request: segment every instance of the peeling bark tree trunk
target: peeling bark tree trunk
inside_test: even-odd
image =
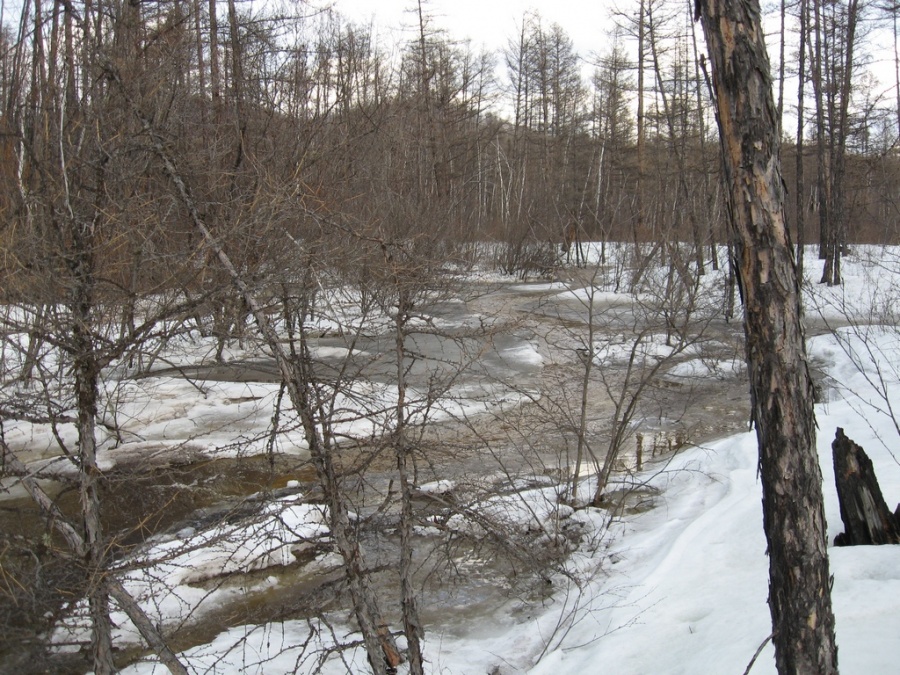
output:
[[[791,244],[785,223],[776,113],[772,95],[772,82],[757,0],[697,0],[697,15],[702,21],[713,69],[714,88],[736,248],[735,254],[744,293],[744,320],[751,387],[751,400],[759,447],[763,494],[764,527],[768,544],[770,584],[769,601],[778,673],[837,673],[837,666],[821,486],[822,478],[816,455],[812,383],[809,375],[801,322],[799,290]]]
[[[842,428],[838,428],[832,445],[836,487],[839,500],[841,517],[846,530],[835,538],[835,546],[895,544],[900,543],[900,519],[897,514],[892,513],[884,500],[870,459],[862,448],[847,437]]]

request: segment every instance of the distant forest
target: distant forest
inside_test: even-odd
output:
[[[443,30],[425,2],[412,4],[410,39],[399,45],[377,44],[370,29],[304,3],[253,3],[236,0],[171,0],[156,2],[35,0],[4,8],[0,63],[0,272],[6,294],[56,295],[81,265],[72,249],[86,249],[112,285],[127,292],[188,283],[207,254],[191,218],[200,217],[250,277],[284,251],[285,236],[307,242],[347,231],[378,242],[409,241],[452,258],[476,243],[493,242],[497,266],[510,273],[543,268],[560,248],[585,240],[684,245],[698,274],[719,263],[716,247],[728,243],[719,151],[702,36],[688,3],[652,0],[622,4],[593,54],[578,54],[564,29],[527,13],[501,53],[478,53]],[[894,42],[892,74],[898,72],[896,3],[784,1],[769,9],[771,67],[780,114],[787,215],[795,244],[819,244],[824,283],[840,282],[840,255],[853,243],[897,243],[900,190],[900,75],[886,84],[871,76],[872,50]]]

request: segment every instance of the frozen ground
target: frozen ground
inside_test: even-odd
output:
[[[520,616],[513,606],[497,607],[495,614],[473,620],[467,630],[449,633],[433,625],[425,644],[431,673],[523,673],[546,674],[604,672],[621,674],[664,673],[742,673],[771,630],[767,603],[767,561],[761,523],[761,491],[756,471],[755,435],[746,433],[680,453],[665,465],[648,470],[645,478],[661,489],[663,497],[652,510],[617,521],[610,530],[610,544],[603,557],[572,556],[573,569],[596,569],[596,576],[579,592],[570,586],[546,607],[534,607],[532,616]],[[886,674],[895,672],[900,656],[900,546],[829,548],[841,670],[846,673]],[[874,461],[886,499],[900,498],[900,467],[889,449],[897,445],[892,421],[861,404],[861,397],[874,396],[833,338],[829,336],[811,340],[810,353],[829,362],[829,372],[848,387],[839,400],[818,406],[819,448],[824,477],[829,542],[842,530],[831,469],[830,442],[838,425],[867,450]],[[191,650],[183,656],[197,672],[293,672],[298,662],[305,664],[300,672],[313,672],[316,659],[300,655],[312,632],[305,622],[230,629],[209,644]],[[365,672],[363,654],[355,653],[350,664],[332,662],[323,672]],[[890,331],[879,334],[878,347],[898,364],[897,336]],[[763,649],[752,673],[775,673],[771,644]],[[128,672],[163,672],[157,667],[142,663]],[[571,516],[592,524],[589,510]],[[329,636],[313,633],[314,639],[329,643]]]
[[[556,596],[544,606],[524,607],[514,600],[461,627],[428,626],[425,647],[430,673],[521,673],[546,674],[601,672],[621,674],[664,673],[742,673],[771,630],[767,603],[767,562],[762,525],[755,435],[744,433],[684,451],[649,468],[638,478],[659,489],[654,508],[618,519],[603,533],[608,522],[591,509],[551,516],[576,520],[604,541],[598,550],[596,537],[585,537],[594,545],[572,553],[569,566],[587,581],[578,589],[558,578]],[[827,401],[817,406],[818,446],[823,470],[829,543],[842,530],[833,480],[830,443],[838,426],[870,453],[888,503],[900,500],[900,464],[897,460],[898,433],[889,411],[900,403],[900,343],[895,327],[865,326],[863,330],[848,328],[810,340],[809,351],[830,377]],[[845,673],[875,674],[895,672],[900,658],[900,547],[829,548],[841,670]],[[311,645],[326,647],[346,637],[347,627],[335,627],[335,635],[320,624],[296,621],[229,629],[210,642],[181,655],[195,672],[225,673],[342,672],[365,672],[364,656],[356,651],[320,664]],[[847,263],[845,288],[828,298],[827,320],[871,319],[872,278],[866,265]],[[546,506],[553,493],[537,490],[523,497],[531,502],[521,518],[551,518]],[[775,673],[771,643],[763,649],[751,673]],[[160,667],[145,662],[131,667],[131,673],[161,672]],[[699,377],[704,370],[693,364],[675,375]],[[822,289],[814,288],[821,304]]]
[[[771,630],[767,603],[767,571],[754,434],[744,433],[665,456],[634,477],[653,505],[610,521],[604,511],[560,506],[556,486],[534,487],[483,503],[484,510],[508,518],[512,527],[543,530],[551,538],[561,522],[585,532],[566,564],[569,575],[552,578],[555,594],[543,604],[510,599],[459,623],[426,625],[425,651],[429,673],[508,673],[742,673]],[[900,340],[890,310],[892,261],[874,250],[876,261],[853,257],[845,262],[845,286],[836,290],[811,285],[807,312],[840,329],[809,341],[810,355],[827,375],[828,390],[817,411],[829,543],[842,530],[833,481],[830,444],[839,426],[871,455],[886,499],[891,506],[900,500],[900,435],[890,412],[900,407]],[[143,554],[157,565],[122,575],[156,622],[170,627],[222,604],[245,589],[225,586],[204,590],[203,579],[239,568],[272,569],[292,560],[294,553],[327,537],[319,511],[289,496],[269,505],[258,521],[243,527],[182,531],[159,540]],[[141,396],[142,380],[116,389],[131,437],[124,445],[136,455],[194,452],[212,455],[263,447],[277,385],[217,382],[195,386],[176,378],[157,378],[151,399]],[[895,673],[900,657],[900,547],[829,548],[841,670],[845,673],[880,674]],[[324,656],[337,643],[355,639],[345,614],[333,613],[328,622],[299,620],[233,627],[179,655],[193,673],[366,673],[365,655],[358,649]],[[694,380],[726,377],[741,370],[733,360],[717,362],[688,358],[666,375]],[[32,458],[61,471],[48,457],[54,440],[39,424],[6,429],[12,444],[47,447]],[[542,367],[547,355],[526,339],[505,346],[502,357],[527,369]],[[552,293],[575,302],[619,302],[607,292],[590,295],[555,284],[522,286],[518,291]],[[442,414],[476,415],[495,394],[473,397],[458,388]],[[395,394],[389,384],[358,395],[376,408],[389,407]],[[754,674],[775,672],[772,647],[767,645],[752,669]],[[128,673],[164,673],[163,667],[149,659],[128,667]],[[300,434],[288,434],[280,442],[281,451],[303,453]],[[278,594],[279,578],[258,574],[255,588]],[[650,359],[667,351],[652,335],[640,357]],[[598,344],[613,361],[625,355],[615,339]],[[118,640],[134,640],[126,619],[117,614]],[[449,481],[422,486],[424,491],[445,492],[455,487]],[[333,569],[334,561],[325,553],[314,562],[323,571]],[[125,454],[107,450],[103,456],[107,467]],[[60,636],[83,630],[76,616]],[[505,389],[508,404],[515,405],[521,392]]]

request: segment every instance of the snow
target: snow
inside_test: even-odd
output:
[[[608,304],[612,306],[623,306],[630,305],[634,298],[629,294],[606,291],[602,291],[589,287],[584,287],[567,291],[559,294],[557,298],[561,300],[576,300],[581,303],[586,304]]]
[[[461,626],[426,625],[425,650],[428,672],[445,674],[486,672],[552,675],[583,672],[696,674],[742,672],[771,631],[767,599],[768,573],[755,434],[743,433],[682,451],[646,468],[635,480],[654,491],[653,508],[611,521],[597,509],[574,510],[560,503],[554,485],[534,487],[484,501],[478,508],[485,517],[505,520],[515,528],[540,531],[552,542],[561,521],[577,523],[587,535],[568,561],[570,574],[581,579],[578,588],[562,577],[552,579],[557,592],[543,605],[511,600]],[[840,665],[843,672],[876,675],[896,672],[900,656],[900,546],[836,548],[830,544],[842,528],[831,466],[831,441],[838,426],[870,454],[888,504],[900,499],[900,463],[895,452],[899,432],[891,412],[900,410],[900,344],[896,325],[854,324],[808,341],[809,356],[826,370],[830,392],[817,407],[818,449],[822,469]],[[141,556],[156,563],[127,573],[122,578],[155,620],[163,625],[213,609],[242,591],[223,585],[207,591],[198,582],[239,569],[258,569],[290,563],[298,546],[327,536],[321,510],[290,497],[269,504],[253,524],[183,531],[171,539],[156,541]],[[179,379],[159,377],[149,384],[153,397],[141,395],[142,381],[116,385],[127,432],[135,436],[115,450],[184,447],[193,441],[202,452],[227,452],[238,429],[252,437],[266,428],[277,385],[204,382],[194,386]],[[179,655],[193,673],[367,672],[365,654],[357,648],[319,662],[318,653],[354,636],[345,616],[329,624],[319,621],[291,621],[234,627]],[[894,285],[874,251],[844,261],[845,285],[837,290],[808,285],[807,312],[830,324],[876,319]],[[363,435],[379,422],[350,414],[364,401],[370,413],[388,410],[397,397],[395,387],[368,385],[337,401],[348,413],[343,430]],[[462,416],[485,411],[496,392],[459,386],[433,414]],[[726,377],[742,368],[740,362],[690,359],[669,370],[668,376],[689,378]],[[11,446],[54,444],[47,428],[14,423],[4,431]],[[540,365],[544,360],[536,346],[524,345],[503,351],[502,358]],[[598,342],[599,358],[614,361],[628,357],[625,340]],[[775,673],[772,643],[763,649],[751,672],[755,675]],[[670,354],[660,336],[650,336],[639,356],[650,359]],[[117,641],[130,642],[137,638],[128,620],[116,613]],[[148,658],[122,671],[129,673],[163,673],[163,667]],[[455,482],[443,480],[420,486],[422,492],[441,494],[456,488]],[[564,290],[570,299],[616,300],[613,294],[586,295]],[[521,286],[520,290],[563,290],[558,284]],[[302,437],[289,435],[280,445],[303,447]],[[331,569],[335,562],[326,555],[319,558],[319,570]],[[115,461],[108,446],[100,456],[105,466]],[[59,632],[84,630],[78,621]],[[261,586],[276,584],[273,577],[256,581]],[[589,478],[579,488],[590,495]]]
[[[738,375],[746,370],[745,363],[736,359],[722,360],[692,359],[675,365],[667,371],[667,377],[699,380],[707,378],[725,379]]]
[[[543,364],[543,358],[537,348],[531,344],[502,350],[500,355],[503,360],[513,362],[517,362],[523,364],[535,366],[539,366]]]
[[[200,582],[225,576],[238,571],[250,571],[291,564],[295,554],[327,535],[322,507],[298,502],[302,495],[297,494],[266,504],[251,523],[238,525],[220,524],[200,532],[188,527],[171,537],[160,537],[116,572],[125,587],[140,603],[156,626],[177,625],[186,615],[196,619],[251,589],[217,585],[208,591]],[[51,641],[58,644],[77,639],[89,639],[88,605],[82,600],[78,606],[55,631]],[[123,611],[115,611],[111,617],[115,629],[114,638],[118,644],[139,642],[139,634]],[[334,556],[326,554],[318,557],[316,569],[326,571],[335,565]],[[272,578],[256,583],[255,590],[273,584]]]
[[[661,361],[671,356],[679,350],[682,346],[667,345],[665,335],[649,335],[637,337],[624,335],[596,341],[594,345],[595,355],[594,360],[599,365],[606,363],[626,363],[633,359],[637,365],[648,364],[653,361]]]
[[[600,663],[604,672],[627,674],[742,672],[771,630],[767,598],[767,561],[761,523],[761,489],[756,471],[756,435],[748,433],[682,453],[668,466],[663,487],[664,505],[628,519],[608,553],[616,571],[597,583],[592,594],[601,601],[624,584],[629,585],[617,606],[585,614],[589,616],[527,673],[594,672]],[[868,452],[874,463],[882,489],[890,505],[900,497],[900,466],[890,448],[897,445],[897,430],[888,411],[900,405],[900,351],[895,326],[844,329],[809,341],[809,354],[825,362],[831,383],[839,388],[834,400],[817,406],[819,456],[823,472],[829,545],[842,529],[833,476],[830,445],[837,427],[841,427]],[[874,674],[895,672],[900,653],[900,546],[838,548],[829,546],[841,672]],[[840,294],[845,310],[826,313],[833,320],[874,316],[865,298],[879,297],[867,264],[851,265]],[[775,672],[772,644],[766,646],[752,670],[755,675]],[[812,287],[820,298],[823,289]],[[682,367],[693,373],[694,365]]]
[[[444,479],[423,484],[418,487],[419,491],[423,493],[440,495],[452,491],[456,486],[455,481]]]

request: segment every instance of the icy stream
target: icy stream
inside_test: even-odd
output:
[[[417,484],[448,481],[448,495],[420,503],[425,510],[416,543],[416,564],[426,621],[453,631],[501,606],[523,610],[552,591],[546,574],[580,538],[580,527],[567,521],[571,511],[537,516],[534,504],[558,504],[558,477],[566,475],[573,460],[571,433],[557,415],[572,406],[579,383],[587,321],[593,317],[595,338],[605,339],[602,383],[610,387],[621,377],[620,352],[629,337],[611,339],[627,327],[643,329],[623,296],[598,296],[588,305],[577,289],[557,284],[516,284],[478,295],[477,301],[440,303],[409,333],[405,347],[414,356],[404,363],[416,425],[427,419],[416,464]],[[119,532],[120,559],[187,542],[226,521],[238,528],[223,541],[241,540],[268,503],[295,495],[312,504],[319,498],[301,432],[287,409],[281,413],[282,434],[273,442],[270,430],[279,390],[274,362],[260,353],[233,351],[224,364],[209,363],[208,354],[194,345],[180,356],[176,368],[161,368],[140,379],[111,381],[106,392],[117,404],[119,439],[105,443],[100,460],[109,473],[107,532]],[[178,631],[178,650],[202,643],[227,625],[268,622],[338,611],[342,606],[342,584],[327,539],[300,539],[288,532],[286,538],[251,549],[249,575],[232,570],[200,580],[176,570],[156,573],[172,590],[152,590],[161,621],[190,615],[190,621]],[[377,437],[397,398],[393,335],[383,330],[355,337],[325,334],[311,341],[312,352],[324,380],[342,378],[346,391],[335,400],[345,416],[335,429],[359,440],[339,455],[347,467],[366,463],[366,475],[347,482],[354,511],[368,519],[362,543],[376,585],[386,597],[394,593],[397,544],[394,507],[380,512],[394,486],[393,461]],[[687,441],[684,417],[670,418],[670,408],[684,410],[695,394],[689,380],[704,377],[702,370],[660,388],[643,413],[616,466],[627,472],[637,469],[639,447],[643,463],[678,449]],[[469,529],[463,537],[447,537],[456,506],[491,512],[490,494],[521,495],[522,512],[496,516],[518,532],[511,545]],[[6,430],[13,449],[32,448],[33,465],[49,474],[73,470],[52,457],[53,438],[36,424],[28,429]],[[730,375],[706,394],[728,393],[692,422],[695,436],[721,433],[723,407],[739,418],[740,402]],[[602,455],[604,429],[614,409],[600,389],[591,392],[589,433]],[[713,364],[730,355],[724,345],[710,342],[704,356]],[[15,510],[29,505],[14,489],[2,496]],[[640,511],[653,505],[652,494],[620,507]],[[190,568],[213,554],[200,550],[190,555]],[[63,634],[80,639],[79,619]],[[396,621],[394,603],[387,604],[386,619]],[[77,499],[62,500],[65,509],[77,509]],[[660,350],[655,337],[648,342],[655,354]],[[452,499],[454,508],[441,507],[441,499]],[[250,494],[267,498],[248,503]],[[220,555],[235,556],[227,546]],[[118,639],[133,640],[125,630]]]

